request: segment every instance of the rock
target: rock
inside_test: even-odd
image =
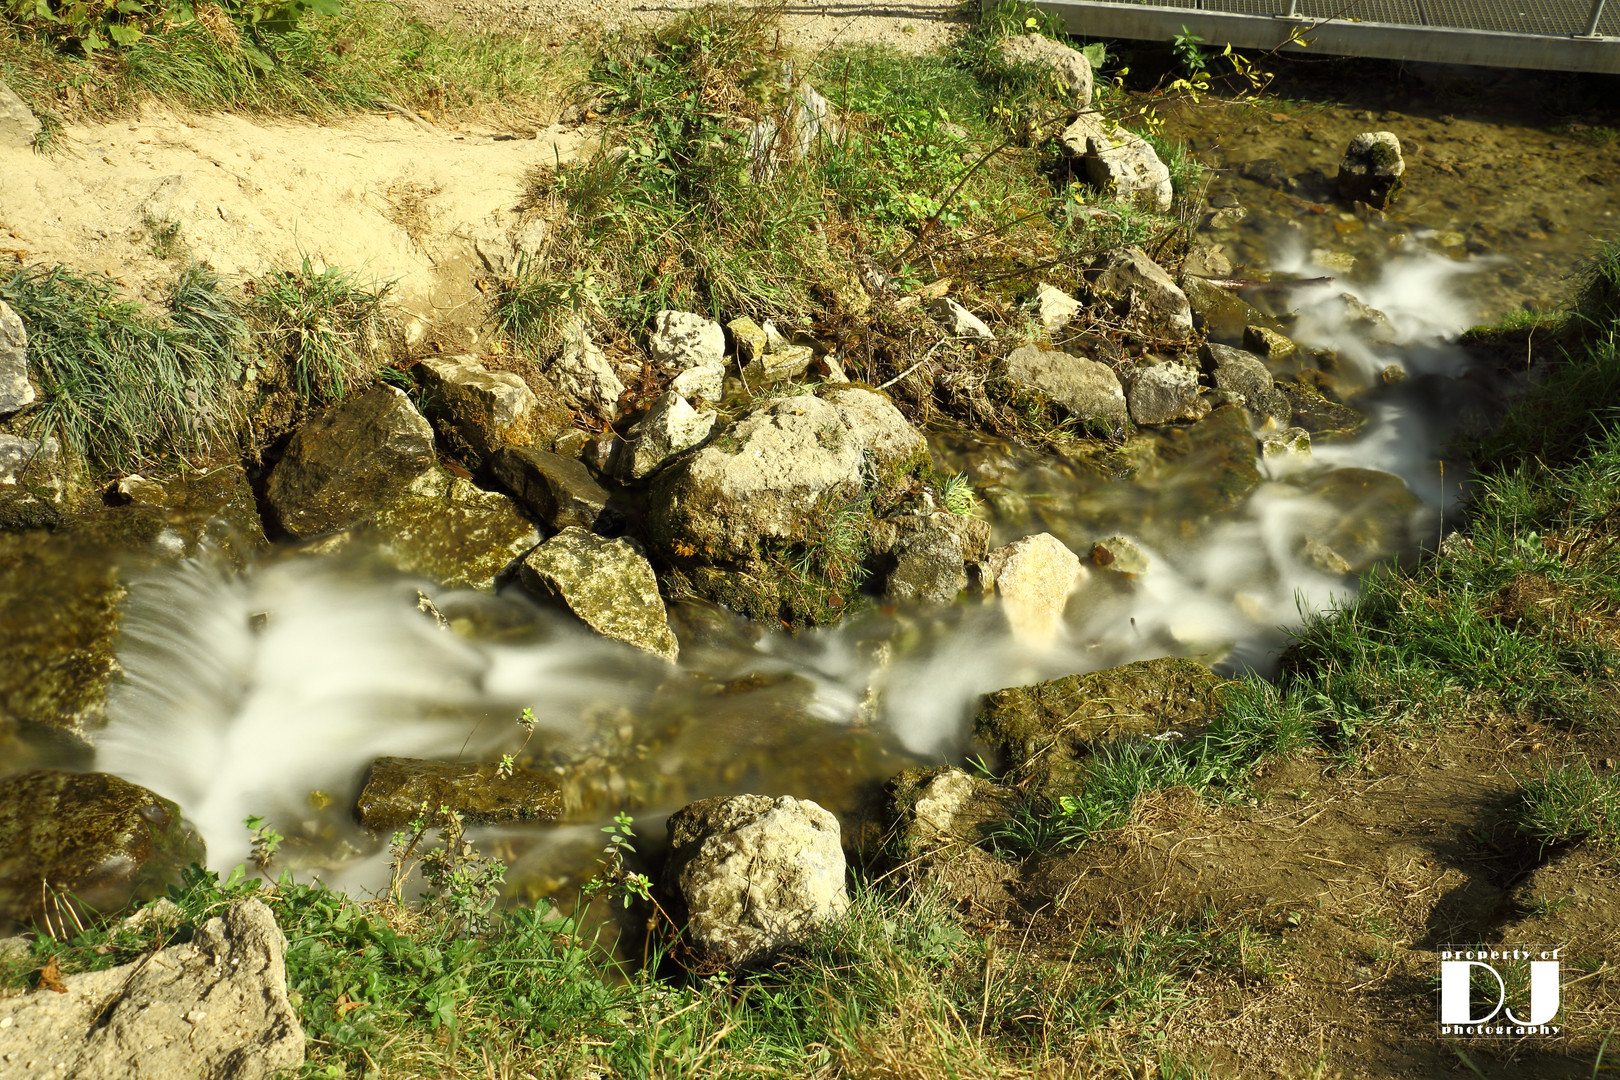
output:
[[[1068,598],[1084,574],[1077,556],[1049,532],[1026,537],[990,552],[988,558],[998,595],[1014,636],[1024,643],[1039,647],[1050,645],[1059,635]]]
[[[910,535],[898,542],[892,553],[895,565],[886,579],[884,597],[885,603],[951,604],[968,585],[961,537],[956,532],[942,528],[931,528]]]
[[[767,337],[765,331],[752,318],[740,317],[732,320],[725,325],[731,336],[739,366],[743,366],[764,356],[767,350]]]
[[[1405,168],[1399,141],[1393,133],[1385,131],[1358,134],[1352,139],[1340,163],[1336,183],[1339,196],[1346,201],[1358,201],[1376,209],[1384,209],[1392,203],[1402,188]]]
[[[559,599],[577,616],[599,634],[626,643],[673,662],[679,652],[651,565],[629,540],[604,538],[578,527],[566,528],[525,557],[521,573],[524,586],[537,597]]]
[[[1243,347],[1270,362],[1280,361],[1298,352],[1298,346],[1293,341],[1277,331],[1264,326],[1246,325],[1243,330]]]
[[[1093,185],[1123,200],[1136,202],[1160,213],[1168,212],[1173,205],[1174,191],[1170,173],[1150,144],[1140,137],[1122,129],[1116,128],[1103,134],[1088,135],[1085,161],[1088,177]]]
[[[1085,757],[1092,745],[1109,739],[1179,730],[1185,733],[1217,715],[1226,681],[1195,661],[1179,658],[1162,658],[1031,685],[1000,690],[984,696],[971,725],[975,738],[992,749],[1020,781],[1027,779],[1059,784],[1074,777],[1076,760]]]
[[[1050,334],[1055,334],[1067,326],[1078,312],[1080,306],[1077,299],[1063,291],[1043,282],[1037,288],[1034,298],[1037,321]]]
[[[669,887],[680,899],[692,945],[717,962],[735,967],[761,962],[847,910],[846,869],[837,818],[812,801],[741,794],[704,800],[682,808],[667,820],[671,853],[667,869]]]
[[[721,325],[694,313],[665,310],[656,313],[653,329],[649,337],[649,346],[655,362],[663,369],[675,375],[668,388],[683,396],[719,401],[723,384],[725,339]]]
[[[433,429],[398,388],[381,386],[323,410],[294,433],[284,456],[271,472],[266,495],[282,526],[291,535],[302,538],[342,529],[366,518],[402,494],[435,460]]]
[[[1153,431],[1151,447],[1157,465],[1169,467],[1145,470],[1137,481],[1158,492],[1159,498],[1174,499],[1177,504],[1177,523],[1185,540],[1192,541],[1206,519],[1224,514],[1239,506],[1262,481],[1249,416],[1241,409],[1225,403],[1215,408],[1205,420],[1194,425],[1166,427]]]
[[[994,337],[994,333],[986,324],[957,301],[949,297],[939,297],[930,302],[928,306],[929,312],[944,325],[947,331],[954,336],[990,339]]]
[[[1314,532],[1314,538],[1341,557],[1353,572],[1362,572],[1384,560],[1412,553],[1421,537],[1434,537],[1438,531],[1433,510],[1424,506],[1399,477],[1378,470],[1345,468],[1330,470],[1305,487],[1305,492],[1339,511],[1336,518]]]
[[[205,471],[182,474],[158,482],[137,475],[121,479],[113,488],[125,505],[67,521],[66,528],[80,535],[112,541],[127,548],[140,548],[171,557],[192,556],[202,544],[218,550],[237,568],[243,567],[258,553],[270,547],[260,520],[257,500],[244,469],[238,464]]]
[[[28,377],[27,368],[27,334],[21,319],[4,301],[0,299],[0,418],[13,414],[36,400],[36,392]],[[0,140],[4,140],[5,107],[4,96],[8,92],[0,82]]]
[[[814,350],[807,346],[791,345],[767,323],[769,332],[765,334],[766,348],[741,369],[743,381],[751,389],[764,387],[774,382],[802,375],[807,371],[814,357]]]
[[[946,530],[956,536],[963,552],[965,562],[976,562],[987,558],[990,523],[982,518],[959,515],[943,511],[935,511],[931,513],[894,515],[875,520],[870,528],[871,548],[874,554],[885,555],[892,553],[900,543],[920,533],[933,530]]]
[[[839,386],[822,396],[800,395],[777,399],[756,408],[696,452],[657,476],[648,508],[652,532],[659,546],[670,556],[696,556],[708,562],[747,563],[759,554],[762,542],[801,542],[817,500],[856,496],[865,488],[889,493],[927,458],[926,442],[886,397],[868,390]]]
[[[1271,371],[1258,356],[1231,347],[1207,342],[1200,351],[1206,370],[1210,372],[1216,388],[1242,396],[1244,408],[1256,425],[1283,427],[1289,424],[1293,410],[1286,396],[1277,389]]]
[[[0,925],[33,919],[74,920],[58,909],[71,896],[82,919],[91,911],[106,912],[160,895],[185,867],[204,858],[203,842],[184,824],[178,806],[146,789],[105,773],[73,773],[51,769],[37,769],[7,777],[0,787]],[[45,904],[47,890],[58,897]]]
[[[606,526],[618,524],[620,515],[610,508],[610,496],[581,462],[536,449],[507,447],[495,455],[492,468],[495,477],[530,513],[556,531],[574,526],[592,530],[613,531]]]
[[[1232,274],[1232,264],[1220,248],[1206,244],[1196,246],[1185,256],[1182,266],[1182,273],[1189,276],[1226,278]]]
[[[1058,137],[1062,150],[1070,157],[1082,157],[1087,153],[1092,138],[1103,139],[1106,135],[1107,127],[1099,113],[1087,110],[1082,112],[1062,130]]]
[[[1195,327],[1202,332],[1212,341],[1234,346],[1243,345],[1246,327],[1253,325],[1278,330],[1280,325],[1244,301],[1235,293],[1211,284],[1205,279],[1190,275],[1182,277],[1181,286],[1194,316]]]
[[[423,576],[445,586],[491,591],[499,578],[541,540],[537,529],[506,495],[481,489],[468,481],[436,468],[418,477],[404,493],[351,533],[351,541],[403,572]]]
[[[1352,572],[1352,566],[1337,552],[1316,538],[1312,537],[1305,540],[1299,553],[1300,560],[1313,569],[1331,576],[1342,576]]]
[[[1104,256],[1085,275],[1097,300],[1109,304],[1135,328],[1144,333],[1182,341],[1193,332],[1192,313],[1188,298],[1163,269],[1139,248],[1129,247]]]
[[[1299,427],[1289,427],[1284,430],[1267,434],[1261,441],[1262,456],[1268,460],[1290,460],[1299,461],[1311,459],[1311,442],[1309,432]]]
[[[1066,353],[1042,348],[1032,344],[1013,351],[1007,358],[1007,376],[1012,381],[1040,392],[1082,420],[1117,426],[1128,419],[1127,401],[1117,375],[1108,365]]]
[[[1239,175],[1261,185],[1281,191],[1289,189],[1291,179],[1284,165],[1275,158],[1254,159],[1243,163],[1239,166]]]
[[[1127,399],[1131,419],[1138,425],[1153,426],[1182,421],[1197,421],[1209,415],[1211,405],[1202,398],[1197,373],[1184,365],[1171,361],[1136,369],[1130,380]]]
[[[908,769],[891,779],[885,786],[891,816],[903,855],[915,856],[940,847],[977,844],[985,827],[1005,819],[1006,807],[1003,789],[983,778],[975,777],[956,767],[948,766],[942,768]]]
[[[61,520],[61,510],[68,488],[60,447],[56,439],[48,437],[42,440],[28,439],[0,432],[0,532],[27,529],[55,527]]]
[[[286,942],[268,907],[259,899],[238,900],[198,929],[190,941],[108,970],[66,976],[60,994],[44,987],[0,1000],[0,1059],[9,1075],[20,1077],[64,1076],[82,1080],[125,1080],[132,1077],[186,1077],[201,1080],[265,1080],[299,1071],[305,1057],[305,1037],[288,998],[285,965]]]
[[[554,780],[542,773],[517,767],[504,777],[495,763],[461,764],[385,756],[372,763],[356,807],[360,823],[371,830],[388,830],[403,827],[422,815],[424,804],[430,812],[442,804],[474,824],[494,824],[518,821],[556,821],[563,810],[563,798]]]
[[[1309,432],[1316,439],[1329,440],[1350,438],[1358,435],[1367,422],[1367,417],[1355,409],[1332,400],[1314,387],[1296,381],[1276,384],[1290,405],[1293,423]]]
[[[1135,576],[1147,573],[1150,564],[1147,556],[1128,537],[1114,536],[1095,542],[1091,553],[1093,562],[1099,567],[1118,573]]]
[[[1341,293],[1334,301],[1339,319],[1369,341],[1376,344],[1390,344],[1394,342],[1396,334],[1385,313],[1369,306],[1350,293]]]
[[[1089,105],[1093,89],[1093,74],[1090,62],[1081,52],[1036,32],[1002,39],[999,50],[1002,61],[1008,64],[1028,64],[1050,69],[1056,76],[1058,83],[1073,97],[1073,103],[1082,109]]]
[[[451,450],[485,462],[503,445],[527,445],[534,440],[529,424],[539,404],[534,394],[518,375],[508,372],[490,372],[473,356],[425,358],[415,366],[417,376],[428,393],[427,417],[436,423]]]
[[[626,389],[603,350],[594,343],[582,321],[576,321],[562,328],[562,349],[547,372],[559,391],[583,408],[604,420],[611,421],[617,417],[620,400]]]
[[[801,81],[789,91],[777,115],[757,121],[748,129],[747,148],[752,164],[752,176],[757,180],[768,179],[787,163],[801,161],[821,139],[836,141],[842,137],[827,100],[806,81]],[[784,74],[784,89],[792,85],[789,72]]]
[[[620,473],[626,479],[639,480],[660,469],[680,454],[702,444],[709,436],[719,416],[714,410],[697,411],[672,389],[656,399],[640,423],[639,431],[619,461]]]

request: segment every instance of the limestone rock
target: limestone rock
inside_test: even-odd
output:
[[[909,769],[892,778],[885,788],[901,851],[910,857],[943,847],[975,844],[980,840],[984,827],[1005,819],[1006,807],[1002,789],[988,780],[972,776],[959,768],[948,766],[931,769]]]
[[[671,850],[667,873],[670,890],[679,896],[693,944],[719,962],[736,967],[764,960],[817,926],[847,911],[846,870],[837,818],[814,802],[787,797],[740,796],[702,800],[679,810],[667,821]]]
[[[1282,459],[1299,461],[1308,460],[1311,456],[1311,440],[1309,432],[1299,427],[1289,427],[1280,431],[1268,434],[1262,440],[1262,456],[1268,460]]]
[[[1147,556],[1128,538],[1121,536],[1112,536],[1096,542],[1092,549],[1092,560],[1098,567],[1115,572],[1134,576],[1146,573],[1150,564]]]
[[[109,912],[129,903],[159,896],[187,865],[204,857],[203,843],[184,823],[178,806],[146,789],[105,773],[73,773],[50,769],[38,769],[7,777],[0,789],[0,926],[33,918],[61,918],[57,910],[43,911],[42,881],[60,895],[74,897],[82,919],[86,910]]]
[[[1039,391],[1080,419],[1115,424],[1123,423],[1128,417],[1127,402],[1118,378],[1112,368],[1102,363],[1031,344],[1013,351],[1007,358],[1007,376],[1013,381]]]
[[[1287,358],[1298,351],[1298,346],[1289,338],[1277,331],[1265,326],[1245,325],[1243,332],[1243,347],[1268,361],[1274,362]]]
[[[935,530],[943,530],[955,534],[963,553],[964,562],[977,562],[987,558],[990,523],[983,518],[955,514],[945,511],[928,513],[891,515],[874,521],[870,530],[871,550],[876,554],[889,555],[903,542],[920,533]]]
[[[1165,362],[1137,369],[1130,381],[1127,398],[1131,419],[1138,425],[1153,426],[1182,421],[1197,421],[1208,415],[1212,406],[1201,397],[1201,389],[1196,372],[1179,363]]]
[[[884,601],[893,604],[908,603],[951,604],[967,586],[962,540],[958,533],[944,528],[930,528],[907,536],[896,545],[892,554],[895,564],[885,581]]]
[[[1064,153],[1071,157],[1083,157],[1088,151],[1091,139],[1106,137],[1107,127],[1099,113],[1087,110],[1080,113],[1058,136],[1058,141]]]
[[[491,824],[518,821],[556,821],[563,809],[563,798],[553,778],[530,769],[514,768],[504,777],[496,764],[461,764],[385,756],[374,761],[365,781],[356,808],[361,824],[372,830],[394,829],[407,825],[421,814],[424,802],[431,808],[446,806],[473,824]]]
[[[116,533],[121,543],[173,557],[191,556],[203,543],[220,551],[239,569],[256,553],[268,547],[251,482],[240,464],[205,471],[178,475],[159,482],[136,475],[119,479],[114,489],[126,504],[73,520],[67,527],[84,535],[103,536]]]
[[[640,423],[639,429],[633,441],[619,460],[621,475],[628,479],[639,480],[660,469],[678,455],[701,444],[708,438],[718,419],[718,414],[712,409],[696,410],[672,389],[657,398]]]
[[[284,529],[295,537],[306,537],[339,530],[366,518],[397,497],[435,461],[433,429],[398,388],[381,386],[332,406],[310,420],[294,434],[281,461],[272,470],[266,494]]]
[[[737,317],[726,324],[726,330],[730,333],[739,365],[745,365],[764,356],[767,351],[767,336],[763,328],[750,317]]]
[[[1219,247],[1207,244],[1201,244],[1193,247],[1183,259],[1182,274],[1191,276],[1224,278],[1230,276],[1233,270],[1231,262]]]
[[[1283,393],[1276,388],[1271,371],[1258,356],[1231,347],[1207,342],[1201,349],[1201,356],[1217,388],[1242,396],[1245,409],[1256,425],[1280,427],[1287,426],[1292,415],[1292,408]]]
[[[1277,331],[1278,324],[1243,300],[1235,293],[1212,284],[1207,280],[1191,275],[1184,275],[1180,283],[1194,317],[1196,327],[1212,341],[1235,346],[1243,344],[1245,331],[1248,326],[1265,326]]]
[[[610,496],[581,462],[536,449],[507,447],[496,454],[493,464],[494,477],[534,516],[555,530],[576,526],[591,530],[605,529],[617,523],[619,515],[610,508]]]
[[[1037,288],[1034,298],[1037,320],[1049,334],[1056,334],[1069,324],[1078,312],[1080,306],[1077,299],[1049,284],[1042,283]]]
[[[487,460],[503,445],[526,445],[533,438],[528,426],[539,404],[534,394],[518,375],[508,372],[490,372],[473,356],[425,358],[416,365],[417,376],[429,393],[428,419],[438,422],[442,434],[453,449],[469,451],[479,461]]]
[[[786,164],[802,160],[820,140],[837,141],[841,134],[826,98],[805,81],[792,85],[791,73],[786,73],[783,89],[788,89],[778,113],[758,121],[748,129],[747,144],[754,179],[767,180]]]
[[[1351,438],[1360,433],[1367,423],[1367,417],[1356,409],[1330,399],[1314,387],[1296,381],[1276,384],[1291,408],[1292,422],[1310,433],[1314,439],[1329,440]]]
[[[1398,137],[1387,131],[1361,133],[1352,139],[1340,163],[1336,182],[1339,195],[1347,201],[1359,201],[1377,209],[1384,209],[1392,203],[1402,187],[1405,167]]]
[[[506,495],[481,489],[468,481],[435,468],[419,476],[405,492],[352,532],[352,540],[402,572],[421,575],[448,587],[461,587],[487,591],[494,588],[497,578],[541,540],[537,529]]]
[[[561,392],[587,411],[610,422],[617,417],[619,400],[625,391],[625,387],[603,350],[593,342],[583,322],[576,321],[562,328],[562,351],[548,370],[548,374]]]
[[[1090,62],[1081,52],[1036,32],[1004,38],[1000,45],[1000,55],[1003,62],[1009,64],[1030,64],[1052,69],[1060,83],[1073,97],[1074,103],[1083,108],[1089,104],[1093,90],[1093,74]]]
[[[1047,532],[1026,537],[990,552],[988,559],[1002,606],[1015,637],[1029,645],[1049,646],[1059,635],[1068,598],[1084,574],[1078,557],[1059,540]]]
[[[55,527],[61,519],[61,510],[68,488],[65,465],[57,440],[49,436],[37,441],[0,432],[0,531]]]
[[[1109,304],[1141,331],[1178,341],[1190,336],[1193,330],[1192,313],[1188,298],[1163,269],[1139,248],[1129,247],[1105,255],[1085,274],[1097,299]]]
[[[284,938],[269,909],[260,899],[238,900],[198,929],[192,940],[122,966],[65,978],[61,994],[42,987],[29,993],[0,999],[0,1061],[9,1077],[67,1076],[80,1080],[125,1080],[132,1077],[186,1077],[201,1080],[264,1080],[298,1071],[305,1058],[305,1038],[287,993]]]
[[[1300,551],[1300,559],[1308,566],[1330,576],[1342,576],[1350,573],[1353,569],[1349,562],[1335,550],[1314,537],[1306,539]]]
[[[653,330],[649,336],[649,346],[655,362],[664,370],[674,374],[670,389],[683,396],[718,401],[723,387],[725,339],[723,329],[718,323],[693,313],[664,310],[656,314]]]
[[[0,419],[16,412],[35,401],[36,392],[28,377],[26,360],[27,356],[27,334],[21,318],[0,299]],[[4,84],[0,84],[0,129],[4,124]]]
[[[990,339],[994,337],[994,333],[986,324],[957,301],[949,297],[939,297],[929,303],[928,309],[931,314],[944,325],[947,331],[954,336]]]
[[[0,147],[8,147],[23,150],[32,148],[34,139],[42,129],[42,125],[22,99],[4,83],[0,81]]]
[[[559,599],[577,616],[599,634],[627,643],[673,662],[679,651],[651,565],[629,540],[604,538],[577,527],[568,527],[534,550],[523,562],[522,579],[525,586],[538,597]]]
[[[1137,202],[1149,209],[1165,214],[1173,205],[1174,191],[1169,171],[1150,144],[1140,137],[1122,129],[1116,128],[1104,134],[1088,136],[1085,161],[1088,177],[1094,186],[1114,193],[1119,199]]]

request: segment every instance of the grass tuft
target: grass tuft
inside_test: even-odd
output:
[[[390,285],[362,285],[355,274],[334,266],[317,270],[306,255],[298,269],[277,271],[252,279],[245,288],[248,314],[264,353],[280,361],[285,379],[307,408],[342,398],[351,389],[369,384],[382,361],[386,330],[383,311]]]
[[[1620,779],[1611,773],[1598,774],[1583,757],[1571,763],[1545,766],[1537,772],[1517,778],[1520,788],[1507,816],[1515,830],[1545,851],[1549,847],[1585,842],[1611,847],[1620,845]]]

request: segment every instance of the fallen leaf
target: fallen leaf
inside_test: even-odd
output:
[[[60,993],[67,993],[67,988],[61,977],[61,972],[56,958],[52,957],[39,972],[39,986]]]

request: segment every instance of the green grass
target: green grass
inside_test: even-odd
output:
[[[339,399],[352,389],[370,384],[385,356],[384,306],[390,288],[388,284],[365,284],[353,273],[338,267],[316,268],[307,255],[296,270],[275,271],[252,279],[245,288],[247,318],[253,327],[263,356],[279,363],[281,371],[266,373],[267,380],[282,379],[295,391],[306,408]]]
[[[1519,789],[1507,817],[1517,832],[1544,850],[1549,847],[1585,842],[1607,847],[1620,846],[1620,778],[1613,773],[1597,774],[1582,757],[1570,763],[1546,765],[1536,772],[1517,778]]]

